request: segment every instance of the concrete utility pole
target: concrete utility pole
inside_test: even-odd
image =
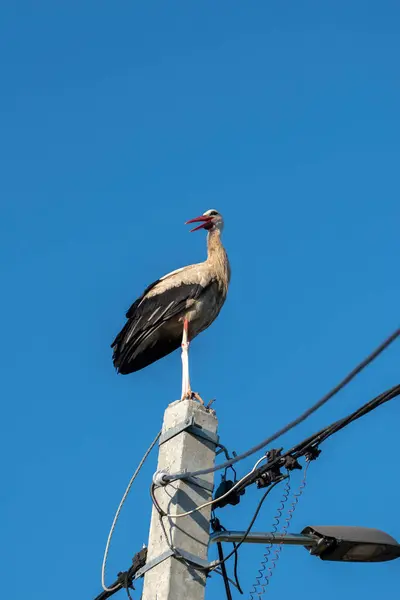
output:
[[[193,400],[188,400],[172,402],[165,411],[162,434],[159,443],[158,470],[166,471],[170,473],[208,468],[214,465],[217,436],[217,420],[214,412],[209,410]],[[204,573],[184,563],[173,556],[161,527],[159,514],[153,506],[148,547],[147,563],[143,569],[145,573],[142,600],[204,600],[206,578]],[[164,517],[164,525],[171,544],[181,555],[202,566],[208,566],[207,555],[209,540],[209,527],[211,506],[188,516],[176,519]],[[214,475],[210,474],[201,478],[195,483],[191,481],[176,481],[166,487],[156,487],[155,494],[161,509],[170,514],[177,514],[188,511],[212,499],[213,481]]]

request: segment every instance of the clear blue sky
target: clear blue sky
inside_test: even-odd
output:
[[[398,325],[399,311],[400,7],[397,1],[169,1],[130,2],[5,0],[0,7],[1,113],[0,241],[2,260],[1,328],[2,452],[1,539],[2,596],[8,600],[92,599],[99,592],[102,553],[113,514],[133,469],[159,428],[165,406],[180,393],[180,360],[178,352],[134,376],[117,376],[112,368],[109,344],[124,322],[124,312],[146,285],[165,272],[205,257],[205,235],[188,233],[183,222],[213,206],[223,213],[226,223],[224,239],[231,260],[233,276],[228,300],[217,322],[193,343],[191,350],[193,387],[207,399],[216,396],[221,438],[228,447],[242,452],[309,406]],[[396,516],[400,489],[396,463],[400,410],[395,400],[332,439],[310,471],[309,484],[291,527],[294,532],[309,524],[347,524],[379,527],[400,539],[400,525]],[[270,596],[306,599],[312,590],[326,599],[387,597],[398,588],[399,563],[352,565],[324,563],[295,548],[285,550],[272,581]],[[395,345],[327,407],[281,441],[285,448],[399,382],[399,344]],[[131,557],[147,539],[150,504],[147,488],[156,463],[153,455],[125,506],[111,550],[107,580],[129,565]],[[261,493],[252,489],[239,507],[221,512],[225,527],[244,528]],[[245,547],[240,560],[241,583],[247,593],[256,574],[262,547]],[[280,494],[279,489],[259,518],[257,529],[269,530]],[[207,585],[207,599],[220,600],[224,590],[216,575]],[[240,475],[254,464],[249,460],[239,466]]]

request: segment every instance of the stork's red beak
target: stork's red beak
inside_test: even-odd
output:
[[[203,223],[202,224],[190,230],[190,232],[193,232],[200,229],[205,228],[209,225],[212,220],[212,216],[207,216],[203,215],[187,221],[185,224],[189,224],[199,222]]]

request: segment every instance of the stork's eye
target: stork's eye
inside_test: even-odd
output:
[[[209,216],[218,216],[219,214],[216,210],[212,210],[209,212]]]

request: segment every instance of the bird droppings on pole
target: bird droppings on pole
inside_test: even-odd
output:
[[[182,389],[181,398],[192,398],[193,394],[190,382],[188,353],[190,341],[211,325],[218,315],[225,301],[230,280],[230,268],[228,258],[221,239],[224,222],[222,216],[218,211],[212,209],[205,212],[202,216],[191,219],[187,223],[201,222],[192,231],[203,229],[207,230],[207,259],[203,262],[178,269],[162,277],[148,286],[141,296],[135,301],[126,313],[128,321],[112,343],[114,366],[120,374],[129,374],[142,369],[172,352],[182,346]]]
[[[181,481],[154,490],[155,499],[162,513],[170,515],[162,517],[154,506],[152,511],[147,560],[142,600],[185,600],[203,600],[205,592],[207,558],[209,539],[210,505],[182,519],[173,516],[194,509],[212,499],[213,481],[214,474],[209,474],[196,483]],[[191,399],[173,402],[166,408],[159,449],[158,470],[162,471],[181,470],[189,471],[214,466],[217,437],[217,419],[214,412]],[[207,436],[196,436],[194,425]]]

